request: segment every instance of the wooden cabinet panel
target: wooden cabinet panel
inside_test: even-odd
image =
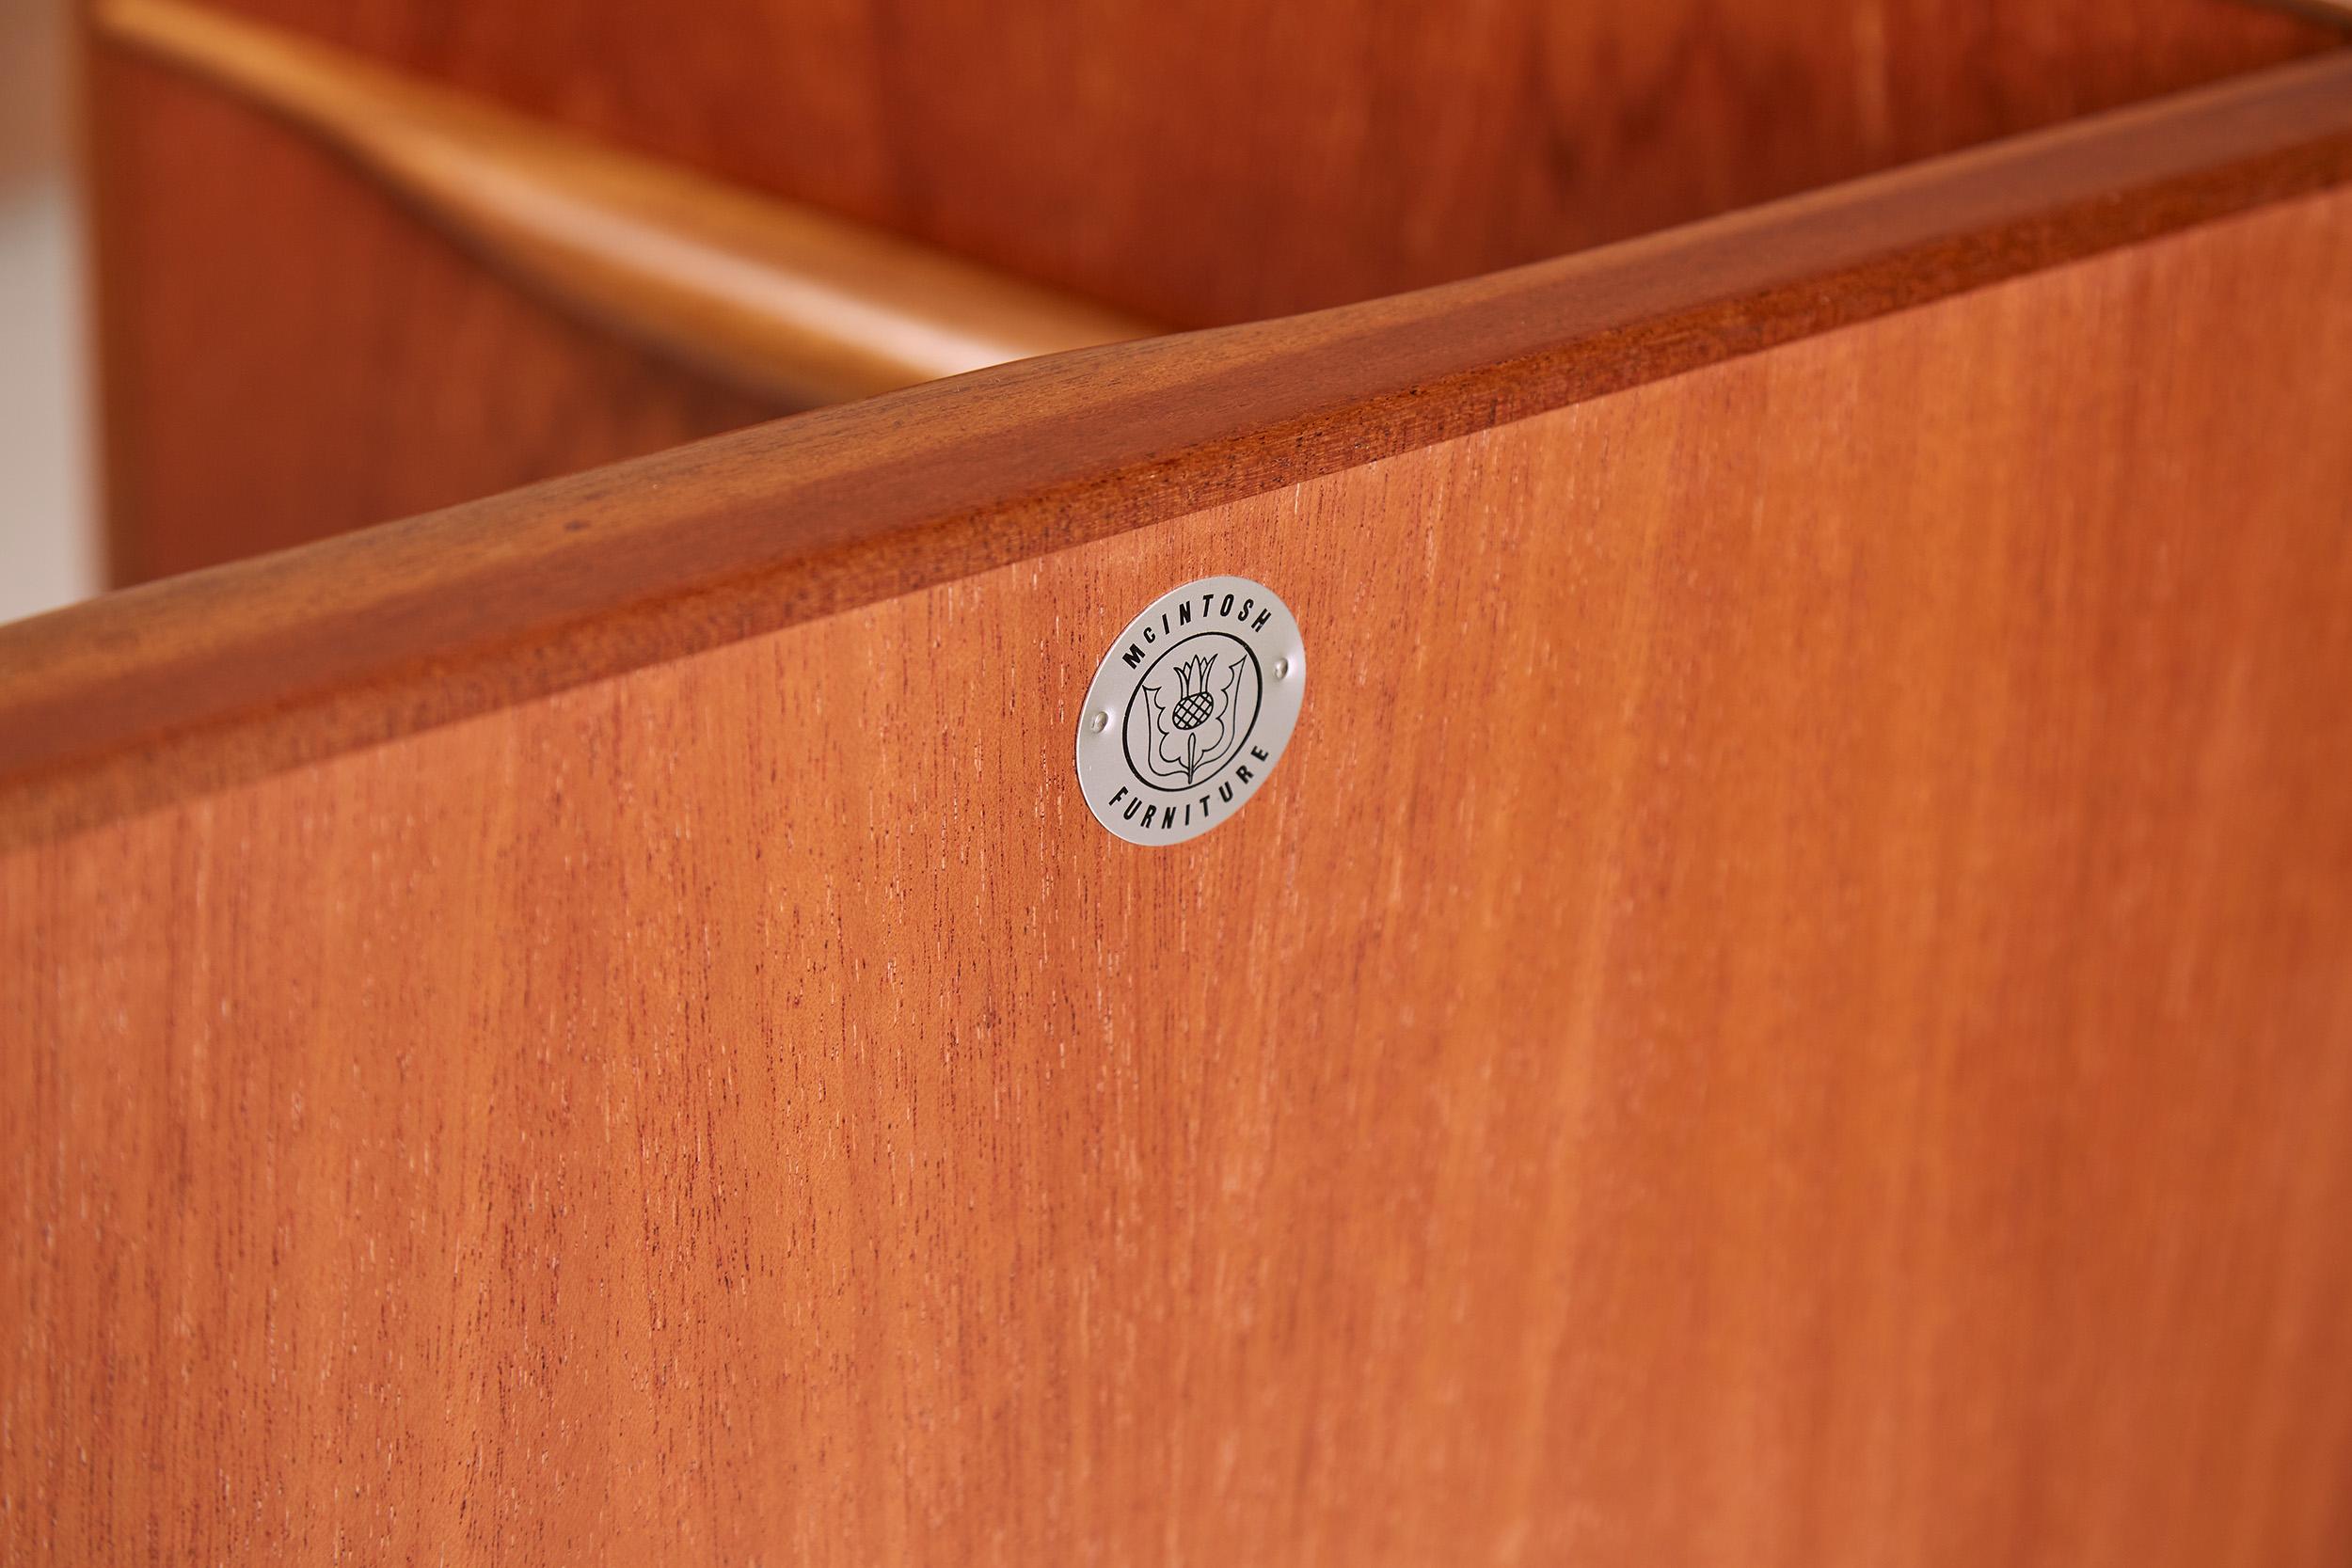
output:
[[[1253,319],[1374,297],[1563,253],[2260,68],[2332,41],[2325,27],[2221,0],[2153,0],[2126,7],[2030,0],[1867,0],[1861,5],[1717,0],[1573,7],[1524,0],[1470,8],[1377,6],[1357,0],[1020,3],[895,4],[893,0],[699,0],[691,7],[400,0],[356,8],[304,0],[229,0],[223,8],[297,29],[643,150],[843,213],[1184,327]]]
[[[22,671],[0,711],[0,845],[29,842],[287,766],[1209,507],[2307,194],[2352,179],[2352,55],[2338,55],[1629,244],[1356,307],[1027,361],[824,410],[222,570],[146,585],[63,620],[0,627],[0,667]]]
[[[719,388],[523,295],[298,136],[207,89],[134,60],[102,60],[96,198],[100,227],[104,431],[113,573],[120,582],[163,577],[444,505],[754,422],[782,410]]]
[[[1623,6],[1377,7],[1350,1],[895,7],[878,0],[709,0],[693,6],[271,2],[227,6],[692,167],[824,207],[1180,327],[1233,322],[1376,296],[1572,250],[2236,72],[2325,44],[2325,29],[2217,0],[2153,0],[2129,6],[1882,0],[1861,7],[1735,0]],[[101,46],[93,81],[113,552],[118,581],[141,581],[647,451],[784,411],[732,396],[575,327],[491,277],[278,126]]]
[[[1152,519],[1170,469],[1101,463],[1149,523],[1037,540],[944,497],[957,472],[902,459],[887,483],[940,507],[929,548],[1015,557],[969,575],[882,586],[894,527],[848,537],[759,499],[761,436],[704,451],[703,503],[769,529],[771,631],[650,590],[633,614],[701,616],[702,644],[566,686],[537,641],[473,655],[450,678],[544,688],[428,725],[389,688],[371,740],[20,843],[0,863],[0,958],[15,1019],[0,1097],[8,1175],[2,1528],[29,1559],[717,1560],[2337,1564],[2352,1550],[2352,802],[2351,651],[2352,198],[2301,198],[1514,420],[1375,451]],[[1175,852],[1111,841],[1069,787],[1076,705],[1107,637],[1162,589],[1211,570],[1272,583],[1299,613],[1315,670],[1292,751],[1243,816]],[[1035,368],[836,416],[848,428],[927,407],[985,436],[990,397],[1051,375]],[[333,548],[223,579],[246,593],[354,554]],[[582,565],[528,534],[554,604]],[[595,544],[612,569],[652,559],[625,534]],[[158,768],[187,743],[158,724],[141,744]],[[1430,383],[1460,413],[1497,394]],[[539,498],[557,531],[584,490]]]

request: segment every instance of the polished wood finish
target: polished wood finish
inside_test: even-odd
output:
[[[1345,0],[925,4],[918,16],[878,0],[702,0],[688,8],[619,0],[225,0],[219,8],[308,34],[607,141],[1178,326],[1223,324],[1380,295],[1574,250],[2253,68],[2331,41],[2330,33],[2212,0],[1883,0],[1792,7],[1786,0],[1396,7]],[[726,395],[582,330],[486,275],[282,129],[118,49],[97,49],[93,85],[114,574],[135,582],[453,502],[750,422],[778,406]]]
[[[521,291],[392,202],[308,139],[165,66],[103,49],[94,52],[92,184],[107,572],[115,583],[149,580],[300,543],[773,418],[787,407],[730,390]]]
[[[849,400],[1007,361],[1152,335],[1153,326],[817,212],[547,129],[522,117],[370,67],[353,56],[178,0],[105,0],[95,12],[103,36],[175,64],[321,138],[499,266],[604,324],[755,396],[806,405]]]
[[[2269,6],[2303,19],[2339,29],[2352,29],[2352,0],[2247,0],[2251,4]]]
[[[0,843],[25,841],[349,747],[1085,542],[2178,229],[2352,177],[2352,56],[2338,56],[1558,262],[1314,316],[1058,356],[846,406],[274,559],[138,591],[1,631]]]
[[[883,0],[701,0],[689,10],[594,0],[463,6],[455,0],[384,0],[360,8],[307,0],[227,0],[221,8],[298,30],[588,132],[1183,325],[1225,324],[1366,299],[1561,254],[2240,73],[2334,42],[2332,32],[2221,0],[2140,0],[2127,7],[2064,0],[1866,0],[1831,6],[1772,0],[1667,0],[1634,8],[1509,0],[1474,10],[1371,8],[1356,0],[1300,0],[1277,9],[1241,0],[1184,0],[1139,8],[1121,0],[943,0],[903,19]]]
[[[2302,198],[1461,436],[1332,464],[1181,515],[788,624],[29,846],[0,859],[0,1148],[6,1152],[0,1529],[19,1560],[1547,1562],[2326,1568],[2352,1552],[2352,734],[2342,706],[2352,658],[2352,194]],[[1141,851],[1104,836],[1070,786],[1075,707],[1104,641],[1152,594],[1205,569],[1257,576],[1298,610],[1316,669],[1293,750],[1241,817],[1179,851]],[[711,500],[764,476],[714,466]],[[1159,475],[1120,481],[1149,513]]]

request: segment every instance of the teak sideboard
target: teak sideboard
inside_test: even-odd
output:
[[[1850,1564],[2335,1568],[2352,1559],[2352,55],[2328,22],[2207,1],[1553,7],[698,0],[691,6],[119,0],[86,19],[113,594],[0,631],[0,1550],[23,1563]],[[1131,844],[1098,822],[1073,768],[1123,628],[1171,589],[1229,575],[1279,594],[1305,650],[1295,729],[1244,806],[1184,843]]]

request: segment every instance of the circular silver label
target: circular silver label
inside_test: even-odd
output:
[[[1289,610],[1272,591],[1250,579],[1227,576],[1200,578],[1162,595],[1130,622],[1101,662],[1077,720],[1076,766],[1082,792],[1096,819],[1122,840],[1144,845],[1175,845],[1203,833],[1239,811],[1265,780],[1293,735],[1303,699],[1305,662],[1300,630]]]

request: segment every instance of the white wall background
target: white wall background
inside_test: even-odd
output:
[[[0,0],[0,621],[12,620],[87,596],[100,586],[87,328],[84,313],[82,256],[70,161],[71,86],[64,0]]]
[[[0,621],[13,620],[87,596],[99,587],[87,374],[77,227],[69,188],[60,177],[15,185],[0,198]]]

